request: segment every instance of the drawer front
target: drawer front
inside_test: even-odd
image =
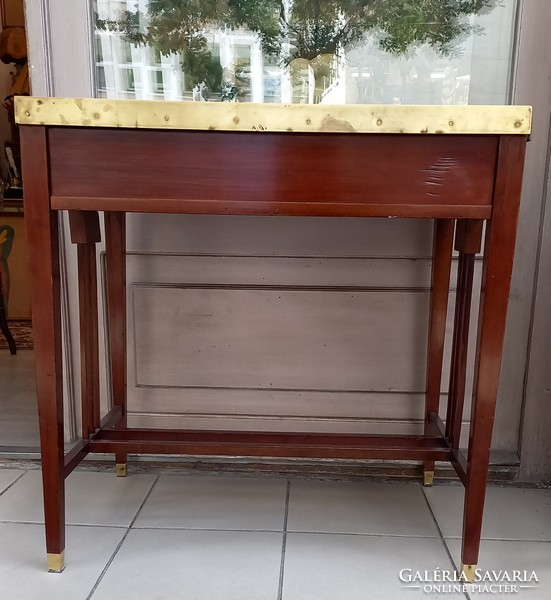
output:
[[[422,213],[431,208],[452,210],[455,206],[488,213],[491,206],[499,138],[495,136],[428,135],[314,134],[252,132],[107,130],[52,128],[49,132],[52,196],[73,200],[72,208],[88,208],[84,199],[95,197],[113,200],[113,210],[129,210],[242,214],[327,214],[348,216],[368,214],[370,210],[392,217],[395,207],[408,207],[413,214],[395,216],[429,216]],[[117,206],[116,199],[127,200]],[[97,208],[108,210],[106,205]]]

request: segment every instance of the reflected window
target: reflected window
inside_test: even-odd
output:
[[[163,64],[162,63],[162,55],[159,49],[155,47],[150,47],[150,55],[152,64],[159,65]]]
[[[98,66],[97,69],[97,87],[99,92],[105,93],[107,89],[105,73],[105,71],[104,67]]]
[[[164,89],[163,70],[156,70],[152,72],[152,81],[153,89],[154,93],[159,94],[163,94],[165,87]]]
[[[377,0],[223,0],[200,2],[184,0],[95,0],[95,34],[98,95],[109,97],[164,98],[171,100],[351,104],[507,104],[517,0],[449,0],[445,2],[400,0],[381,2]],[[113,67],[120,75],[111,82],[104,69]]]

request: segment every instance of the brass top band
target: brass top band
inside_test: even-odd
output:
[[[402,105],[296,105],[206,102],[183,102],[66,98],[46,98],[19,96],[15,99],[16,122],[23,125],[36,125],[200,130],[278,132],[334,132],[400,134],[531,134],[532,108],[527,106],[424,106]]]

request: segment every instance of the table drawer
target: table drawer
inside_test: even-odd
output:
[[[95,197],[95,209],[107,210],[146,211],[144,201],[157,200],[157,212],[357,216],[460,216],[485,219],[490,215],[499,136],[386,135],[370,134],[347,135],[330,133],[321,134],[248,132],[149,131],[52,128],[49,133],[53,207],[87,209],[87,198]],[[119,169],[122,155],[126,169]]]

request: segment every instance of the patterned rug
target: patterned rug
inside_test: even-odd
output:
[[[17,350],[28,350],[34,348],[32,329],[32,324],[30,320],[15,320],[11,321],[8,321],[8,325],[16,343]],[[0,332],[0,349],[8,349],[8,345],[6,340]]]

